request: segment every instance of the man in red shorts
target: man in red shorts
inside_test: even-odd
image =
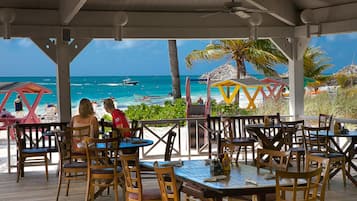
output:
[[[104,100],[104,109],[109,113],[112,115],[112,121],[113,127],[118,128],[130,128],[126,117],[125,116],[124,112],[123,112],[120,110],[115,108],[113,100],[110,98]],[[123,137],[131,137],[130,131],[126,132],[125,131]]]

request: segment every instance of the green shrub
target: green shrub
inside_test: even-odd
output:
[[[320,113],[333,114],[337,117],[348,118],[357,118],[357,87],[352,88],[338,90],[337,94],[323,93],[313,96],[305,96],[304,101],[305,108],[304,109],[304,114],[307,115],[315,116]],[[178,99],[174,101],[166,101],[163,106],[157,105],[150,105],[143,104],[139,105],[129,106],[125,113],[129,119],[144,120],[152,120],[169,119],[186,118],[186,104],[184,99]],[[266,101],[253,110],[249,110],[240,108],[235,104],[228,105],[224,104],[219,104],[214,100],[211,101],[211,116],[228,115],[260,115],[275,114],[278,112],[282,115],[289,115],[288,99],[273,100],[271,99]]]

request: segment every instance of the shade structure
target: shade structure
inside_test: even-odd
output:
[[[19,121],[22,123],[36,123],[40,121],[36,114],[35,115],[35,111],[43,95],[44,94],[48,94],[53,92],[49,89],[35,83],[29,82],[0,82],[0,94],[5,94],[0,106],[0,110],[2,110],[5,106],[9,98],[12,93],[16,93],[21,97],[23,102],[27,108],[28,109],[28,113],[24,118]],[[37,96],[35,100],[32,105],[29,102],[26,97],[26,94],[37,94]]]
[[[263,87],[268,85],[254,78],[249,77],[251,78],[237,79],[232,79],[214,82],[211,86],[214,87],[218,87],[219,90],[226,104],[231,104],[233,101],[235,96],[236,96],[240,89],[242,89],[249,103],[248,104],[247,109],[252,109],[256,108],[256,106],[254,102],[259,92],[263,91]],[[248,88],[255,88],[255,92],[251,95],[248,90]],[[233,91],[230,95],[230,87],[234,87]]]
[[[266,84],[267,92],[267,93],[263,90],[261,91],[264,99],[272,98],[276,100],[281,99],[279,98],[283,96],[284,89],[287,87],[288,87],[288,83],[284,81],[279,77],[273,78],[275,77],[266,77],[266,78],[259,80],[262,82]]]

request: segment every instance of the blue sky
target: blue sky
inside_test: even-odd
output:
[[[166,40],[125,40],[120,42],[112,40],[93,40],[75,59],[71,65],[71,76],[78,76],[113,75],[123,76],[132,75],[170,75],[169,67],[168,46]],[[6,40],[0,39],[0,76],[55,76],[55,65],[30,39],[18,39]],[[310,45],[315,46],[320,46],[327,54],[331,59],[331,63],[335,65],[325,73],[331,73],[335,72],[342,67],[351,64],[353,55],[357,53],[357,33],[345,34],[315,37],[311,40]],[[202,49],[211,41],[205,40],[177,40],[180,72],[183,75],[199,75],[227,62],[227,60],[212,62],[200,62],[195,64],[192,69],[187,69],[184,62],[184,58],[194,49]],[[257,73],[250,69],[247,70],[251,73]]]

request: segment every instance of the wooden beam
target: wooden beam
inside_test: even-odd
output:
[[[73,40],[69,46],[69,52],[70,50],[69,58],[71,63],[75,57],[90,43],[92,39],[86,38],[88,39],[77,39]]]
[[[55,63],[57,63],[56,52],[56,46],[53,41],[50,40],[46,38],[46,39],[35,38],[31,38],[31,39],[46,55]]]
[[[289,59],[292,60],[293,58],[293,53],[291,44],[288,39],[289,38],[270,38],[270,39],[275,46]]]
[[[87,0],[61,0],[60,3],[59,9],[60,15],[60,21],[62,25],[68,25],[74,17],[80,10]]]
[[[200,39],[215,39],[217,38],[228,39],[249,38],[249,27],[174,27],[170,26],[164,27],[154,27],[139,26],[135,27],[123,27],[123,38],[126,39]],[[12,25],[12,37],[50,38],[55,38],[59,37],[60,30],[63,28],[70,29],[72,38],[114,38],[114,27],[110,26],[89,26],[85,27],[79,26],[67,26],[63,27],[51,26],[29,25]],[[271,38],[269,37],[279,38],[290,37],[294,35],[294,27],[279,26],[273,27],[259,27],[257,30],[257,36],[260,38]],[[3,37],[2,25],[0,25],[0,37]]]

